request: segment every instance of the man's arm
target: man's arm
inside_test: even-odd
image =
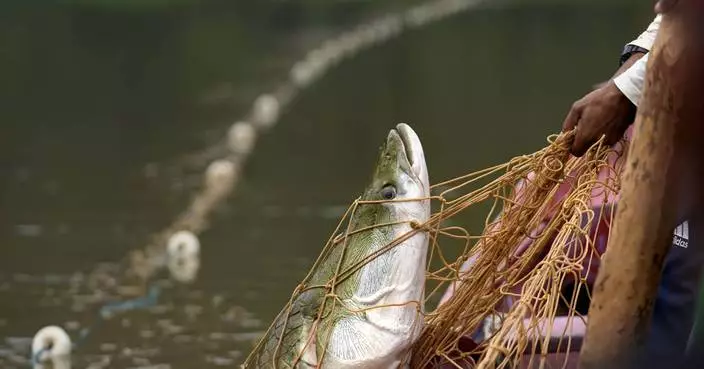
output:
[[[635,118],[635,112],[642,90],[647,62],[647,51],[652,48],[662,16],[658,15],[641,35],[626,46],[621,60],[622,64],[610,81],[573,104],[563,124],[563,131],[568,131],[576,128],[576,135],[571,149],[572,155],[581,156],[596,141],[604,134],[606,143],[611,145],[617,142]]]

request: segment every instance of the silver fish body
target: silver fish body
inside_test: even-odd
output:
[[[383,146],[371,181],[350,215],[348,232],[325,251],[295,296],[278,317],[242,367],[247,369],[254,368],[390,369],[406,366],[410,347],[421,332],[422,322],[428,235],[414,226],[427,222],[430,216],[429,183],[424,153],[419,138],[407,124],[400,124],[390,131]]]

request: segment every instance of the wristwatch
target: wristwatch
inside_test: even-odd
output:
[[[646,49],[635,45],[629,44],[624,47],[624,48],[621,54],[620,60],[619,62],[619,66],[621,66],[635,53],[644,53],[644,54],[649,52],[650,51]]]

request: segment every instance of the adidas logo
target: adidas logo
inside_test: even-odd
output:
[[[688,246],[688,240],[689,236],[688,227],[688,221],[684,221],[683,223],[676,227],[675,232],[674,230],[673,244],[680,247],[687,248]]]

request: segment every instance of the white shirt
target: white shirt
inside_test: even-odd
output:
[[[646,71],[646,67],[649,54],[646,54],[625,71],[613,80],[615,84],[619,89],[633,104],[637,106],[641,96],[643,88]],[[635,45],[643,48],[647,50],[651,49],[654,43],[660,25],[661,15],[657,15],[644,32],[636,39],[629,43],[629,45]]]

